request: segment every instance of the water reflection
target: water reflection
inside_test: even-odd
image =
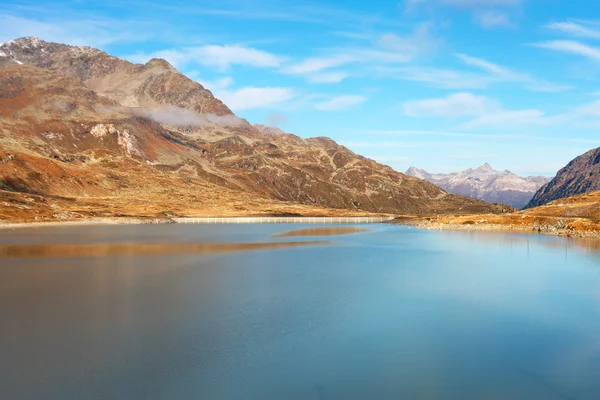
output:
[[[140,243],[102,243],[80,244],[8,244],[0,245],[0,258],[43,258],[96,257],[119,256],[142,256],[177,254],[204,254],[262,250],[293,247],[324,245],[330,243],[326,241],[308,241],[304,242],[278,242],[256,243],[172,243],[168,244]]]
[[[366,232],[370,231],[369,229],[353,227],[351,226],[332,226],[330,227],[316,227],[290,231],[274,235],[272,236],[277,237],[288,237],[311,236],[326,236],[343,235]]]
[[[361,400],[432,399],[455,400],[507,399],[540,400],[568,399],[593,400],[600,398],[600,272],[589,267],[592,251],[560,238],[536,236],[434,232],[383,225],[373,226],[369,234],[340,236],[327,245],[264,248],[254,252],[199,253],[195,246],[187,253],[162,252],[142,257],[16,257],[0,259],[0,398],[27,400],[94,400],[117,399],[140,400],[189,399],[232,400]],[[120,242],[126,249],[137,240],[142,249],[160,238],[159,247],[186,248],[192,242],[264,244],[278,232],[295,229],[277,225],[231,226],[182,226],[104,229],[90,240],[90,228],[38,231],[34,240],[0,233],[0,243],[22,246],[53,242],[67,247],[76,240],[105,241],[110,254],[132,254],[113,245]],[[91,243],[76,242],[83,246],[76,254],[89,254]]]
[[[449,237],[449,242],[462,238],[466,238],[478,248],[485,246],[501,246],[509,251],[517,251],[526,250],[528,257],[532,248],[537,248],[544,247],[555,250],[561,250],[563,258],[568,260],[570,252],[574,252],[576,255],[583,254],[590,258],[598,261],[598,267],[600,267],[600,239],[588,238],[577,238],[531,234],[513,234],[497,232],[463,232],[439,231],[440,236]]]

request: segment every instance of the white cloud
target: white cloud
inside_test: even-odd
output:
[[[483,10],[481,11],[476,11],[474,14],[474,18],[477,23],[481,26],[488,29],[497,28],[511,28],[515,26],[507,13],[496,10]]]
[[[494,100],[483,96],[479,96],[468,93],[456,93],[443,98],[429,99],[404,102],[403,107],[405,115],[412,117],[450,117],[479,116],[495,112],[501,110],[500,104]]]
[[[207,81],[199,79],[196,79],[198,83],[199,83],[205,88],[211,91],[217,91],[225,89],[233,85],[234,81],[233,77],[223,77],[217,79],[213,81]],[[188,77],[197,75],[196,73],[192,74],[187,73]]]
[[[227,70],[233,65],[244,65],[256,67],[279,67],[285,59],[284,58],[268,52],[250,47],[246,47],[239,45],[207,45],[203,46],[178,49],[163,50],[147,54],[140,53],[132,55],[128,57],[131,61],[143,63],[152,58],[164,58],[176,67],[180,67],[192,63],[213,67],[223,71]]]
[[[427,22],[416,25],[411,35],[405,36],[401,36],[391,33],[386,33],[379,37],[377,43],[380,47],[407,54],[415,55],[433,50],[438,46],[439,41],[432,36],[431,31],[433,27],[432,23]]]
[[[344,71],[326,71],[326,70],[344,65],[350,63],[358,61],[358,57],[350,54],[339,54],[328,57],[315,57],[306,59],[302,62],[281,68],[280,72],[287,75],[295,75],[304,77],[309,83],[338,83],[352,75]]]
[[[533,91],[548,92],[559,92],[568,90],[570,87],[563,85],[554,84],[543,80],[538,79],[524,73],[517,72],[484,59],[473,57],[463,54],[457,54],[457,57],[466,64],[480,69],[489,73],[492,80],[498,82],[510,82],[523,83],[525,87]]]
[[[393,68],[376,68],[374,71],[385,77],[391,76],[399,79],[424,83],[436,88],[449,89],[481,89],[486,88],[491,85],[494,81],[491,77],[481,74],[445,69],[426,67],[409,66],[411,67]]]
[[[347,72],[337,71],[331,71],[333,72],[328,72],[312,74],[308,77],[308,82],[313,83],[338,83],[353,75]]]
[[[462,129],[470,129],[486,127],[492,127],[505,128],[511,126],[517,126],[521,127],[527,125],[537,125],[545,123],[544,117],[545,113],[539,110],[531,109],[532,110],[503,111],[480,116],[458,127]]]
[[[582,106],[576,109],[575,113],[578,115],[585,116],[600,117],[600,100],[598,100],[591,103]]]
[[[339,111],[347,109],[353,107],[362,103],[368,99],[364,96],[360,95],[342,95],[340,96],[334,97],[326,101],[315,104],[315,108],[324,111]]]
[[[541,126],[563,127],[570,130],[588,130],[597,131],[600,127],[600,99],[596,101],[578,106],[570,110],[559,114],[548,115],[542,111],[534,109],[522,110],[502,110],[485,114],[458,126],[456,129],[463,129],[467,130],[484,128],[497,129],[504,129],[515,128],[522,129],[526,127]],[[570,137],[563,140],[570,141],[584,142],[589,143],[588,139],[579,139]],[[598,140],[592,140],[591,143],[598,143]]]
[[[539,79],[523,73],[517,72],[486,60],[462,54],[457,54],[458,59],[467,65],[478,69],[483,72],[474,72],[425,67],[419,67],[413,66],[397,68],[381,67],[374,68],[375,72],[384,77],[390,76],[405,80],[425,83],[433,87],[447,89],[484,89],[494,84],[510,82],[523,84],[528,90],[543,92],[559,92],[569,90],[569,86],[556,84]]]
[[[554,41],[548,41],[539,43],[535,43],[532,45],[541,48],[578,55],[585,57],[594,61],[600,61],[600,48],[595,47],[584,44],[580,42],[568,40],[556,40]]]
[[[297,96],[295,92],[292,88],[276,87],[246,87],[238,90],[221,90],[215,91],[215,95],[234,111],[241,111],[245,110],[271,107],[285,102]]]
[[[43,40],[81,46],[93,46],[98,47],[117,42],[137,42],[149,39],[152,35],[144,32],[152,32],[157,30],[133,20],[130,25],[124,26],[118,21],[99,18],[85,18],[62,20],[55,20],[49,19],[41,20],[20,17],[8,14],[0,14],[0,43],[21,37],[34,36]],[[119,29],[115,29],[118,25]]]
[[[219,125],[226,126],[231,126],[240,124],[242,120],[234,115],[219,116],[211,114],[201,114],[194,111],[173,106],[157,108],[156,109],[144,108],[134,109],[133,114],[141,117],[148,118],[160,123],[179,126],[185,126],[189,125],[194,126]]]
[[[547,24],[545,28],[573,36],[587,38],[596,39],[600,39],[600,30],[596,24],[590,24],[589,22],[583,21],[579,23],[568,21],[570,22],[558,22]],[[596,29],[592,28],[596,26]]]
[[[462,7],[491,7],[500,6],[498,7],[507,6],[516,6],[521,4],[523,0],[439,0],[440,3],[450,5]]]
[[[491,62],[484,59],[469,56],[465,54],[457,54],[457,57],[463,62],[468,65],[476,67],[486,71],[494,75],[509,78],[513,78],[518,75],[514,72],[497,64]]]
[[[331,55],[323,57],[310,57],[300,62],[282,67],[279,71],[284,74],[304,77],[310,83],[337,83],[354,74],[344,71],[328,71],[332,69],[353,64],[396,64],[409,62],[419,55],[437,48],[438,41],[433,38],[430,32],[432,26],[429,22],[416,25],[411,33],[405,36],[399,36],[393,33],[388,33],[375,37],[372,47],[363,47],[330,49]]]
[[[433,4],[451,6],[462,8],[475,8],[480,9],[486,7],[512,7],[520,5],[524,0],[405,0],[405,7],[408,12],[421,5],[429,4]]]
[[[356,61],[356,58],[349,55],[340,54],[328,57],[318,58],[319,57],[309,58],[297,64],[285,67],[281,69],[281,72],[288,74],[304,74],[318,72],[328,68],[337,67],[350,62]]]
[[[525,0],[405,0],[405,13],[412,13],[422,5],[434,6],[458,9],[459,11],[472,12],[474,22],[479,25],[487,29],[496,28],[513,28],[515,25],[507,11],[514,13]]]

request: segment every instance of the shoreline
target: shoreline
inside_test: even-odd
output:
[[[393,222],[392,216],[380,216],[374,217],[373,215],[351,216],[311,216],[307,215],[289,216],[262,216],[257,216],[197,217],[189,217],[179,218],[175,217],[161,218],[110,217],[108,218],[84,218],[72,220],[59,220],[39,221],[17,222],[8,222],[0,221],[0,230],[48,227],[75,226],[132,225],[161,224],[183,224],[181,225],[193,224],[200,225],[209,224],[209,222],[186,222],[181,220],[185,219],[194,220],[194,219],[203,220],[211,219],[216,221],[210,223],[244,224],[277,223],[299,223],[319,225],[324,224],[340,224],[386,223]],[[360,222],[359,219],[382,219],[382,221],[374,222]],[[280,222],[262,222],[269,219],[277,220]],[[254,222],[247,222],[252,219],[258,220]],[[286,219],[290,221],[281,221]],[[332,221],[325,221],[328,219]]]
[[[542,235],[569,238],[596,239],[600,239],[600,231],[592,231],[565,229],[546,230],[531,224],[521,225],[484,223],[463,225],[459,224],[436,222],[421,222],[412,223],[396,223],[402,225],[414,226],[415,228],[434,231],[451,231],[474,232],[483,232],[510,233],[536,235]]]
[[[89,218],[65,221],[59,221],[55,220],[47,221],[17,222],[0,222],[0,230],[30,228],[68,226],[82,226],[105,225],[124,225],[165,224],[176,223],[169,218],[150,218],[146,219],[142,218],[117,218]]]
[[[529,223],[520,224],[508,223],[494,223],[480,222],[469,224],[444,221],[432,221],[422,217],[401,216],[389,221],[381,221],[376,223],[410,226],[420,229],[435,231],[491,232],[527,234],[536,235],[542,234],[550,236],[570,238],[585,238],[600,239],[600,230],[580,230],[567,227],[559,229],[549,225],[542,226]],[[56,220],[48,221],[14,222],[0,222],[0,230],[13,230],[17,229],[74,226],[136,225],[157,224],[187,224],[183,222],[177,222],[175,218],[144,218],[122,217],[113,217],[111,218],[88,218],[65,221]],[[322,222],[310,223],[312,216],[295,216],[290,218],[289,223],[309,223],[321,226]],[[240,218],[248,218],[248,215],[243,217],[209,217],[217,219],[229,218],[233,220]],[[353,221],[348,224],[358,224]],[[307,221],[297,222],[304,219]],[[262,218],[258,216],[254,218]]]

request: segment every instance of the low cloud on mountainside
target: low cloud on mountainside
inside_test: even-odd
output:
[[[191,110],[171,106],[157,109],[134,109],[133,112],[134,115],[150,119],[162,124],[181,126],[208,126],[213,125],[230,126],[239,125],[243,120],[233,115],[219,116],[212,114],[200,114]]]

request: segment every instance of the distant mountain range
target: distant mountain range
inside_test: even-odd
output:
[[[93,48],[63,45],[29,37],[0,44],[0,220],[3,206],[9,219],[21,214],[25,218],[123,215],[152,217],[164,215],[230,215],[273,211],[294,205],[369,212],[422,214],[439,213],[496,212],[501,208],[477,199],[450,194],[433,184],[408,176],[355,153],[326,137],[304,139],[275,128],[251,124],[235,115],[228,107],[200,84],[182,74],[165,60],[152,58],[145,64],[134,64]],[[72,212],[62,212],[57,203],[66,204]],[[15,192],[34,197],[16,197]],[[36,207],[47,211],[37,213]]]
[[[557,199],[564,198],[593,191],[600,190],[600,147],[587,152],[571,161],[570,163],[558,172],[555,178],[541,188],[539,190],[527,205],[527,207],[536,207]]]
[[[550,181],[547,177],[537,176],[521,177],[507,170],[501,171],[494,170],[489,164],[485,164],[475,169],[469,169],[459,172],[447,174],[433,174],[421,169],[412,167],[405,171],[407,175],[425,180],[437,185],[451,193],[472,197],[494,203],[500,203],[510,205],[517,208],[523,208],[532,198],[538,189]]]

